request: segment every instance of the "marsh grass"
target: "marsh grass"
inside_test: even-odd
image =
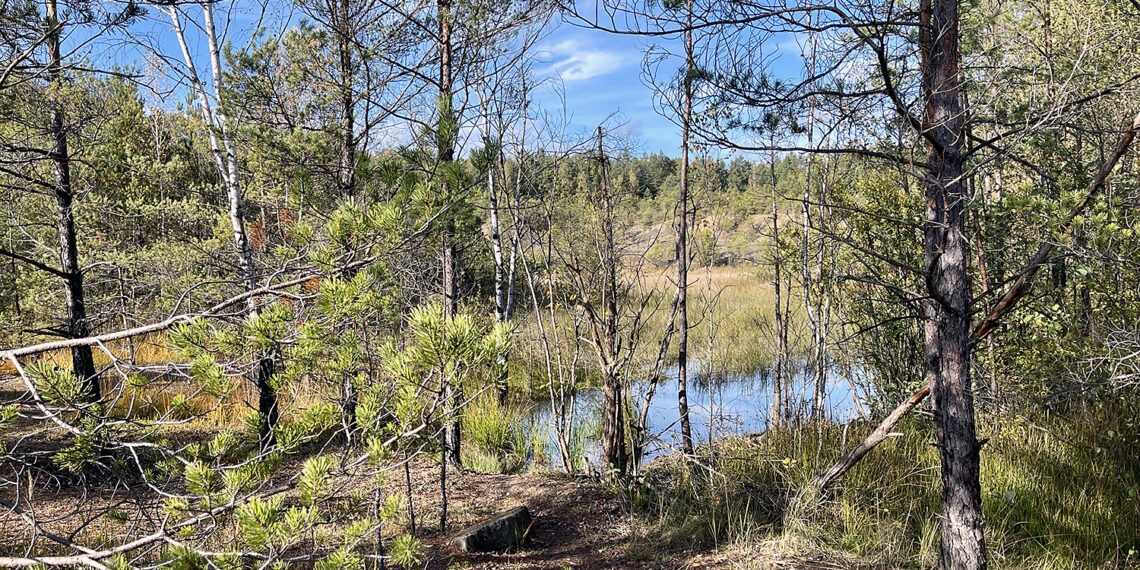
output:
[[[735,266],[731,267],[699,267],[691,270],[689,322],[694,323],[689,333],[690,351],[707,366],[707,371],[713,375],[751,374],[769,367],[776,348],[774,341],[775,292],[770,278],[757,268]],[[797,328],[800,314],[797,303],[792,300],[792,330]],[[672,283],[662,278],[657,284],[664,294],[672,294]],[[654,323],[651,335],[658,337],[668,315],[663,315],[659,323]],[[791,350],[796,353],[803,342],[792,342]],[[792,334],[791,341],[801,336]]]
[[[715,375],[750,374],[770,366],[771,356],[775,352],[774,331],[775,298],[773,285],[760,269],[746,266],[716,266],[712,267],[693,267],[690,271],[689,296],[689,340],[691,357],[701,363],[705,372]],[[674,267],[666,267],[646,281],[661,307],[649,316],[644,334],[647,348],[641,362],[646,363],[656,355],[657,344],[667,324],[670,303],[674,292]],[[798,304],[792,300],[793,330],[797,327],[799,317]],[[795,342],[791,348],[796,351],[802,343]]]
[[[463,450],[463,461],[469,467],[479,472],[514,473],[526,468],[528,456],[542,454],[541,434],[537,435],[527,419],[526,408],[517,404],[500,405],[494,397],[486,395],[476,399],[464,408],[462,419],[462,431],[466,444]]]
[[[849,444],[872,426],[851,427],[846,435],[842,426],[769,432],[756,440],[745,438],[722,442],[702,451],[701,467],[668,460],[652,466],[645,482],[628,492],[645,540],[680,549],[715,547],[742,541],[778,540],[786,551],[804,556],[826,555],[871,564],[928,568],[937,564],[941,494],[938,453],[929,419],[913,418],[896,428],[899,434],[870,453],[825,496],[804,502],[795,500],[813,476],[840,456]],[[981,428],[989,438],[983,450],[981,470],[988,550],[991,560],[1001,568],[1132,568],[1140,564],[1140,461],[1131,445],[1138,430],[1122,418],[1136,417],[1126,410],[1106,411],[1080,408],[1030,422],[1005,420]]]
[[[774,288],[761,269],[743,266],[717,266],[713,267],[693,267],[690,272],[689,311],[690,331],[689,336],[690,358],[705,367],[705,371],[715,376],[752,373],[769,367],[774,351]],[[544,366],[544,347],[534,311],[520,312],[516,322],[517,343],[513,352],[510,382],[512,394],[523,398],[545,399],[549,381]],[[642,292],[652,298],[643,317],[645,321],[635,365],[635,370],[645,370],[656,356],[660,340],[667,324],[674,287],[675,267],[648,267],[643,277]],[[561,350],[567,367],[572,361],[573,344],[588,334],[584,328],[579,339],[575,337],[571,315],[559,308],[556,312],[559,345],[551,348]],[[789,338],[791,357],[798,358],[807,348],[807,336],[803,334],[802,303],[791,291],[791,321]],[[578,387],[596,385],[600,382],[591,347],[582,343],[577,372]],[[554,325],[545,309],[541,317],[549,339],[553,346]]]

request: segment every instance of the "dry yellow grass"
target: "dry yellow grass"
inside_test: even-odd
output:
[[[165,334],[152,334],[106,343],[106,347],[117,359],[129,361],[138,365],[162,364],[179,361],[177,355],[168,348]],[[40,354],[27,360],[25,364],[35,362],[46,362],[70,371],[72,366],[70,350],[56,350]],[[93,359],[97,367],[108,367],[112,362],[111,356],[97,346],[93,348]],[[15,374],[16,371],[10,361],[0,362],[0,374]]]
[[[767,366],[776,350],[774,317],[775,313],[775,288],[764,268],[741,266],[693,267],[689,273],[689,341],[691,358],[706,364],[714,374],[748,374]],[[802,302],[795,292],[784,289],[782,302],[790,303],[791,315],[789,339],[792,351],[802,344],[798,331],[802,329],[800,319]],[[675,279],[675,267],[665,268],[652,282],[666,303],[672,298]],[[650,322],[648,339],[660,338],[669,311],[663,310],[654,315]]]

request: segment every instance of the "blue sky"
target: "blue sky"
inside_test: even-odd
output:
[[[680,139],[679,127],[654,109],[653,93],[643,77],[643,61],[646,50],[651,44],[664,45],[673,53],[681,51],[678,38],[651,38],[614,34],[563,23],[552,23],[547,34],[537,46],[538,61],[532,69],[543,76],[557,79],[560,90],[548,85],[536,94],[537,103],[548,108],[560,108],[563,102],[556,93],[562,91],[572,131],[588,132],[604,121],[611,127],[617,127],[635,143],[637,152],[662,152],[671,156],[679,155]],[[263,15],[265,24],[274,21],[279,25],[296,25],[302,17],[287,3],[271,3],[270,12],[262,14],[244,8],[252,7],[236,1],[233,5],[227,39],[241,44]],[[131,28],[137,39],[149,38],[160,51],[178,61],[182,59],[167,18],[153,7],[148,7],[149,17]],[[793,39],[787,37],[769,49],[780,50],[779,64],[789,73],[794,73],[799,60],[799,49]],[[187,19],[188,40],[198,62],[200,75],[208,76],[208,61],[201,42],[200,32]],[[111,57],[123,63],[133,62],[144,67],[139,58],[142,50],[126,47],[124,42]],[[174,100],[168,97],[165,105],[183,101],[185,93],[176,88]],[[662,64],[662,70],[682,64],[679,58]],[[83,31],[74,29],[73,43],[83,41]],[[224,26],[223,10],[218,12],[218,25]],[[201,12],[190,10],[196,20]]]
[[[662,151],[669,155],[678,155],[680,145],[680,135],[677,126],[654,110],[652,91],[642,79],[643,54],[650,42],[633,36],[623,36],[561,24],[539,46],[541,64],[537,67],[542,72],[561,79],[567,107],[573,126],[580,129],[591,129],[609,118],[612,124],[623,124],[626,132],[640,140],[641,151],[649,152]],[[552,106],[561,104],[553,88],[538,96],[543,104]]]
[[[653,91],[643,76],[643,61],[647,48],[655,44],[674,54],[682,52],[679,38],[619,35],[562,23],[539,46],[542,63],[538,69],[560,78],[564,87],[566,103],[575,127],[584,130],[594,128],[609,116],[612,124],[624,124],[624,129],[639,142],[639,150],[648,153],[659,151],[671,156],[680,155],[680,128],[654,108]],[[760,47],[764,52],[771,71],[789,78],[802,77],[804,60],[801,46],[793,35],[781,34],[771,38]],[[672,58],[659,67],[663,73],[682,65],[681,58]],[[543,102],[548,105],[560,104],[552,92],[548,92]]]

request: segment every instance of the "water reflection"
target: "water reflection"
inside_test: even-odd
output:
[[[688,393],[692,434],[697,444],[729,437],[762,432],[769,427],[772,398],[770,373],[766,370],[751,374],[711,377],[700,374],[698,364],[690,367]],[[677,370],[674,366],[658,384],[647,415],[647,430],[651,437],[642,459],[643,463],[661,455],[670,453],[680,448],[679,412],[677,406]],[[858,370],[846,372],[834,367],[828,370],[826,392],[826,413],[828,421],[844,423],[868,414]],[[585,455],[592,465],[598,466],[601,448],[600,421],[604,394],[600,388],[578,389],[575,396],[575,422],[582,432],[576,452]],[[790,416],[804,418],[810,414],[810,401],[812,392],[811,371],[802,366],[797,366],[791,383],[792,401],[785,406]],[[561,465],[554,433],[554,419],[551,402],[541,402],[529,411],[529,421],[543,431],[551,467],[557,468]],[[639,410],[649,386],[648,382],[635,382],[631,389],[634,404]]]

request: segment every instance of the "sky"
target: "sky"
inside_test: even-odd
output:
[[[547,109],[555,110],[564,108],[571,132],[589,132],[604,122],[608,129],[615,129],[633,144],[635,154],[660,152],[676,157],[680,150],[680,128],[654,108],[654,94],[643,73],[644,54],[652,44],[663,45],[673,53],[679,53],[681,45],[677,38],[650,38],[628,35],[619,35],[562,22],[556,17],[547,28],[547,34],[536,46],[537,61],[532,69],[550,80],[534,94],[538,104]],[[170,30],[169,20],[150,6],[150,16],[134,29],[137,39],[147,37],[163,52],[180,62],[181,54]],[[241,44],[263,14],[241,9],[243,2],[234,2],[227,38]],[[198,31],[186,20],[188,40],[199,64],[199,75],[208,76],[208,62]],[[270,21],[276,17],[295,25],[300,19],[299,14],[287,8],[275,14],[264,14]],[[114,56],[121,64],[140,63],[137,49],[127,49]],[[776,47],[798,61],[799,49],[793,40],[785,40]],[[663,65],[663,69],[681,65],[681,59],[673,59]],[[166,104],[185,101],[185,92],[170,100]],[[77,30],[71,41],[83,42],[82,32]]]
[[[607,120],[638,142],[641,150],[648,153],[659,151],[671,156],[679,155],[680,141],[679,127],[653,109],[653,92],[643,78],[643,55],[650,42],[640,38],[616,35],[601,31],[586,29],[562,23],[538,47],[540,63],[538,70],[560,80],[570,121],[575,129],[590,129]],[[563,105],[555,88],[548,88],[537,96],[541,103],[549,107]]]
[[[680,154],[680,127],[654,107],[654,94],[643,72],[644,55],[651,44],[675,54],[682,53],[680,38],[655,37],[651,38],[615,34],[563,23],[554,27],[550,35],[538,46],[542,63],[539,69],[561,80],[565,95],[564,99],[575,128],[589,130],[608,119],[610,125],[618,126],[638,144],[637,150],[648,153],[659,152],[675,157]],[[803,47],[792,35],[782,34],[773,37],[761,48],[768,56],[769,71],[785,77],[799,78],[803,73]],[[679,58],[673,58],[662,64],[659,70],[663,72],[678,68],[684,62]],[[549,106],[562,104],[552,89],[540,100]],[[715,157],[727,154],[713,151]]]

